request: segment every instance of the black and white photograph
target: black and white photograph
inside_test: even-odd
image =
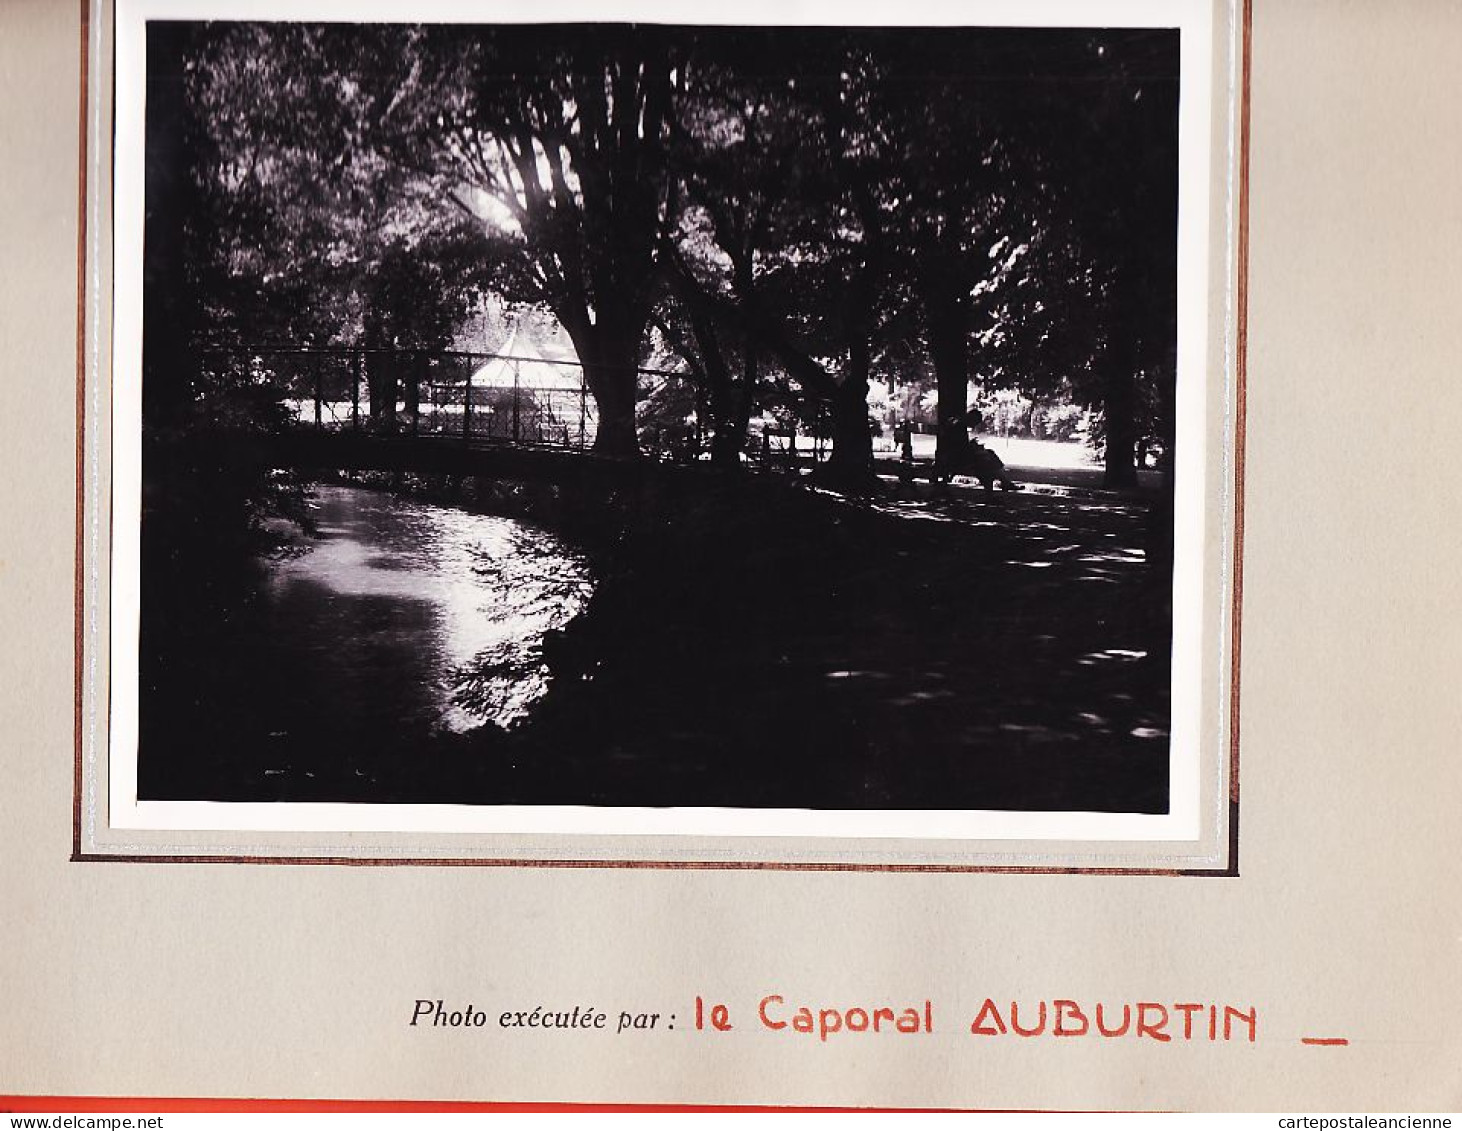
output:
[[[137,437],[119,415],[119,447],[137,450],[138,503],[117,510],[119,561],[136,570],[135,697],[126,689],[137,801],[880,812],[1005,813],[1169,815],[1194,722],[1175,698],[1175,594],[1185,477],[1202,484],[1204,453],[1183,447],[1182,412],[1202,407],[1205,377],[1180,363],[1180,29],[1172,26],[785,26],[655,23],[334,22],[247,18],[147,19],[142,130]]]

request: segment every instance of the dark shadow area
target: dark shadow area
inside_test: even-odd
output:
[[[156,596],[144,611],[143,796],[177,798],[776,807],[1167,811],[1170,582],[1145,564],[1146,508],[1022,496],[903,502],[901,514],[759,479],[694,477],[593,501],[597,531],[581,523],[597,585],[583,613],[527,651],[481,650],[468,670],[433,666],[436,612],[426,596],[327,593],[308,582],[262,590],[205,632],[198,613]],[[443,692],[469,708],[484,684],[520,681],[541,666],[549,673],[547,692],[516,725],[452,733],[437,709]],[[517,583],[499,575],[481,587],[488,606]],[[553,570],[530,559],[524,577]]]

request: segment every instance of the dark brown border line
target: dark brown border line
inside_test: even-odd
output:
[[[73,725],[75,754],[72,813],[72,858],[80,857],[81,843],[82,756],[84,717],[84,679],[85,563],[84,540],[85,496],[85,426],[87,285],[86,280],[88,235],[87,212],[88,194],[87,147],[90,92],[90,0],[80,0],[80,84],[78,170],[77,328],[77,374],[75,412],[76,433],[75,450],[75,507],[74,680]]]
[[[561,870],[718,871],[749,871],[791,873],[852,873],[964,875],[981,874],[1017,876],[1046,875],[1189,878],[1230,876],[1238,874],[1226,869],[1163,869],[1039,866],[931,864],[867,864],[847,862],[713,861],[670,861],[598,859],[554,859],[290,856],[278,855],[232,856],[173,855],[136,855],[80,853],[72,857],[74,862],[144,864],[221,864],[371,867],[531,868]]]
[[[89,95],[90,0],[81,0],[80,204],[79,208],[76,505],[74,760],[72,862],[96,863],[187,864],[263,864],[386,867],[402,866],[649,870],[1132,876],[1173,877],[1238,877],[1240,641],[1242,610],[1246,405],[1250,103],[1252,0],[1242,0],[1239,129],[1239,183],[1236,290],[1233,582],[1230,619],[1229,774],[1228,860],[1224,868],[1186,869],[930,864],[863,864],[843,862],[711,861],[650,861],[644,860],[294,856],[278,855],[169,855],[87,853],[81,850],[81,826],[84,645],[84,455],[86,266],[87,258],[87,118]]]
[[[1242,620],[1245,454],[1246,428],[1249,229],[1250,117],[1250,81],[1252,50],[1252,0],[1243,0],[1239,157],[1239,194],[1236,293],[1234,485],[1234,544],[1230,646],[1230,700],[1229,709],[1230,805],[1228,866],[1234,876],[1238,874],[1239,847],[1238,838],[1240,799],[1240,667]]]

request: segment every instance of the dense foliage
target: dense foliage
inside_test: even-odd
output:
[[[1140,451],[1171,448],[1176,323],[1177,33],[1160,31],[675,28],[622,25],[489,27],[217,23],[149,25],[146,418],[153,430],[185,423],[208,396],[263,428],[274,422],[243,369],[205,365],[208,354],[272,341],[399,351],[443,350],[487,307],[541,310],[571,337],[599,411],[598,448],[632,457],[649,429],[663,436],[680,414],[719,462],[737,463],[758,414],[774,415],[831,437],[833,474],[854,482],[871,468],[870,392],[886,385],[905,416],[931,396],[942,461],[958,463],[972,417],[971,387],[1026,403],[1016,427],[1070,434],[1076,405],[1097,411],[1111,484],[1131,483]],[[650,361],[684,372],[677,388],[638,379]],[[381,371],[371,406],[395,404],[392,371]]]

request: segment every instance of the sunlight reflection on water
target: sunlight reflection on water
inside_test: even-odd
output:
[[[399,697],[401,680],[416,679],[425,686],[405,689],[434,728],[460,732],[490,722],[506,726],[523,719],[546,690],[548,671],[541,654],[545,633],[565,626],[586,604],[594,584],[584,557],[546,530],[509,518],[477,514],[359,488],[320,486],[315,497],[318,534],[299,555],[273,564],[266,593],[281,614],[280,635],[298,637],[339,675],[340,663],[356,663],[365,679],[390,678]],[[332,652],[329,637],[348,635],[350,648]]]

